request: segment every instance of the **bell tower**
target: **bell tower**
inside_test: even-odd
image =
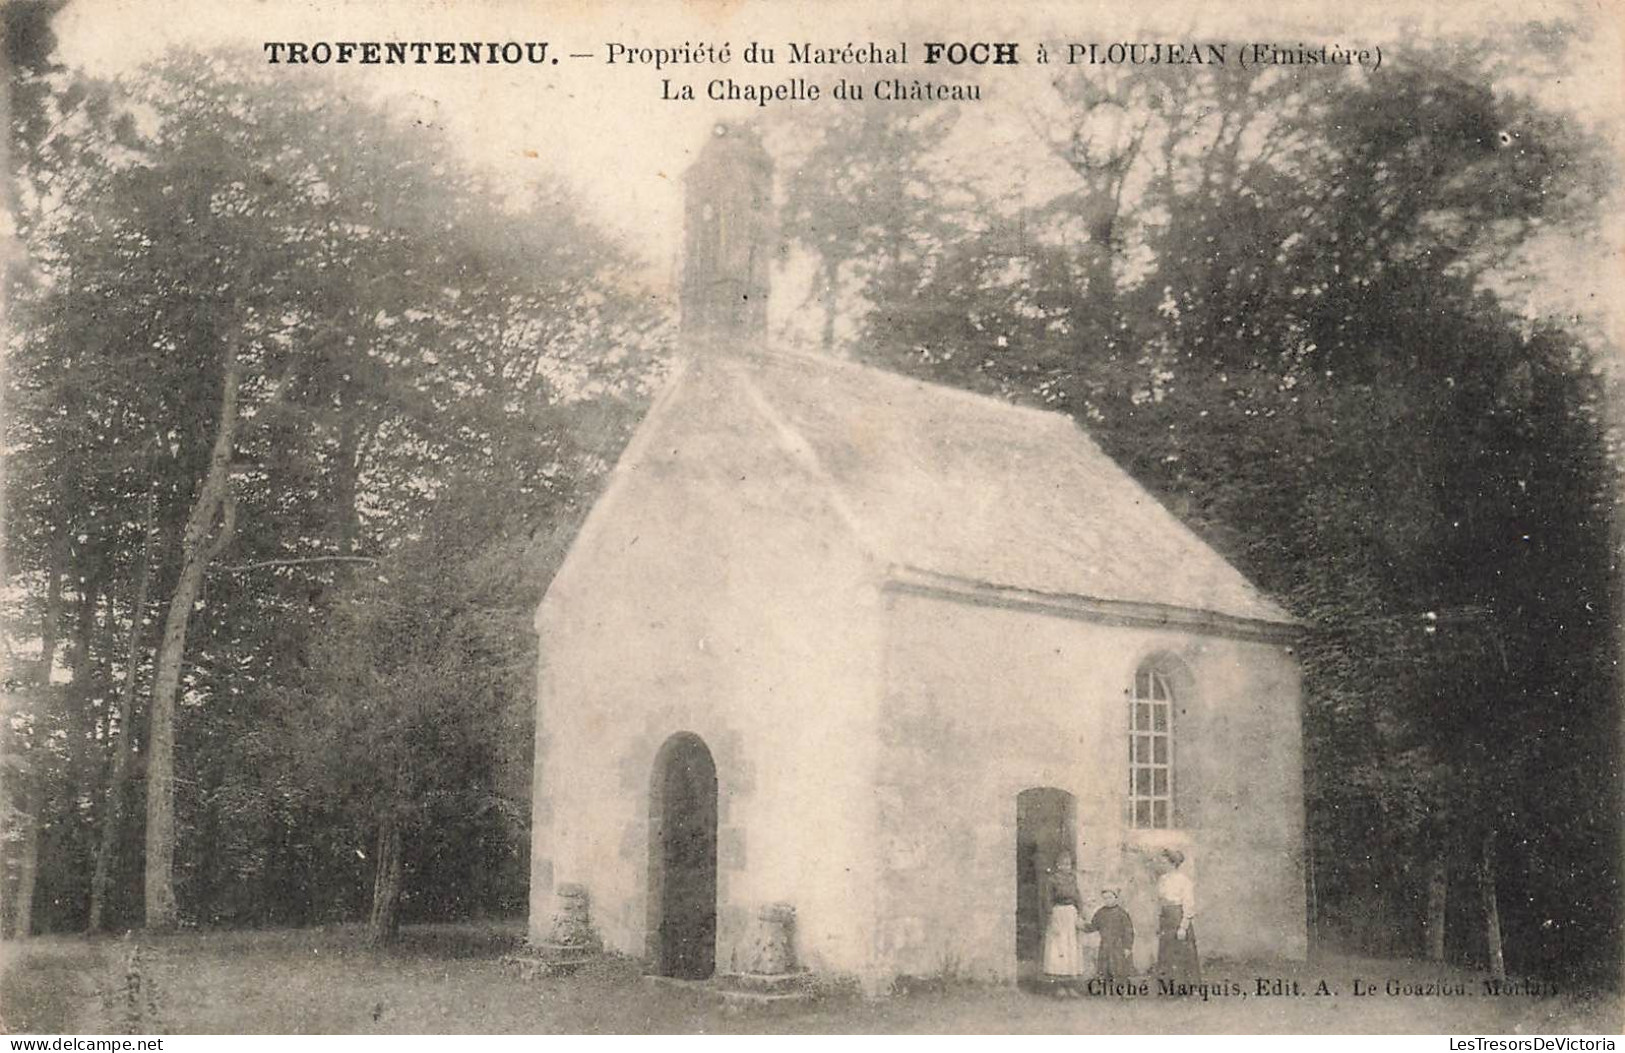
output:
[[[765,334],[772,222],[772,162],[756,133],[740,125],[719,124],[685,176],[684,245],[680,294],[682,340],[692,347],[759,338]]]

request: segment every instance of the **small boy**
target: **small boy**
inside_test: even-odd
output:
[[[1101,936],[1097,960],[1097,978],[1113,980],[1128,979],[1132,974],[1132,956],[1134,933],[1131,916],[1119,905],[1119,889],[1103,889],[1102,894],[1104,903],[1082,927],[1084,932],[1099,932]]]

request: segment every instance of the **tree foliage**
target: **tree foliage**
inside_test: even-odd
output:
[[[272,84],[213,55],[176,53],[127,84],[86,84],[55,74],[42,85],[54,130],[35,138],[24,170],[23,224],[36,265],[20,289],[25,323],[7,371],[12,580],[23,587],[18,625],[38,626],[50,654],[79,632],[84,658],[61,688],[14,699],[15,723],[33,749],[47,754],[52,798],[27,810],[63,833],[42,864],[58,907],[44,927],[81,925],[88,898],[75,875],[89,875],[108,807],[117,742],[133,742],[128,794],[151,805],[166,774],[176,787],[172,868],[136,830],[110,835],[122,892],[106,906],[108,923],[129,924],[137,862],[149,865],[147,920],[299,920],[355,909],[356,829],[390,818],[338,804],[289,759],[317,761],[347,747],[319,726],[292,718],[323,700],[353,707],[353,720],[387,742],[397,706],[430,706],[425,690],[452,690],[447,678],[420,681],[415,696],[390,693],[388,671],[369,679],[320,659],[350,633],[358,656],[381,624],[373,567],[396,572],[408,588],[419,565],[459,575],[510,535],[551,537],[578,514],[585,496],[622,439],[658,347],[657,322],[626,292],[631,286],[614,251],[543,181],[524,195],[504,194],[405,118],[362,103],[336,107],[323,87]],[[438,517],[480,477],[507,497],[489,516],[463,519],[456,555],[422,555],[431,508]],[[137,572],[153,507],[150,593],[167,614],[134,621]],[[173,768],[149,735],[166,700],[174,702]],[[153,876],[173,873],[177,911],[154,914]],[[462,604],[508,603],[491,574]],[[135,677],[134,720],[118,716],[121,681]],[[485,711],[441,698],[449,718],[467,725]],[[356,699],[356,683],[371,683],[380,698]]]

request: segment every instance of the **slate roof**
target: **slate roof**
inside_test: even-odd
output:
[[[1191,531],[1111,459],[1070,418],[827,358],[773,354],[735,358],[738,374],[783,428],[805,444],[876,557],[893,564],[968,582],[1046,594],[1172,607],[1288,626],[1296,621]]]

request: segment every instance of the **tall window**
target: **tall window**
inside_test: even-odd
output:
[[[1172,725],[1173,691],[1168,678],[1153,667],[1145,666],[1136,674],[1130,700],[1129,773],[1129,797],[1132,827],[1141,828],[1169,828],[1172,824],[1173,800]]]

